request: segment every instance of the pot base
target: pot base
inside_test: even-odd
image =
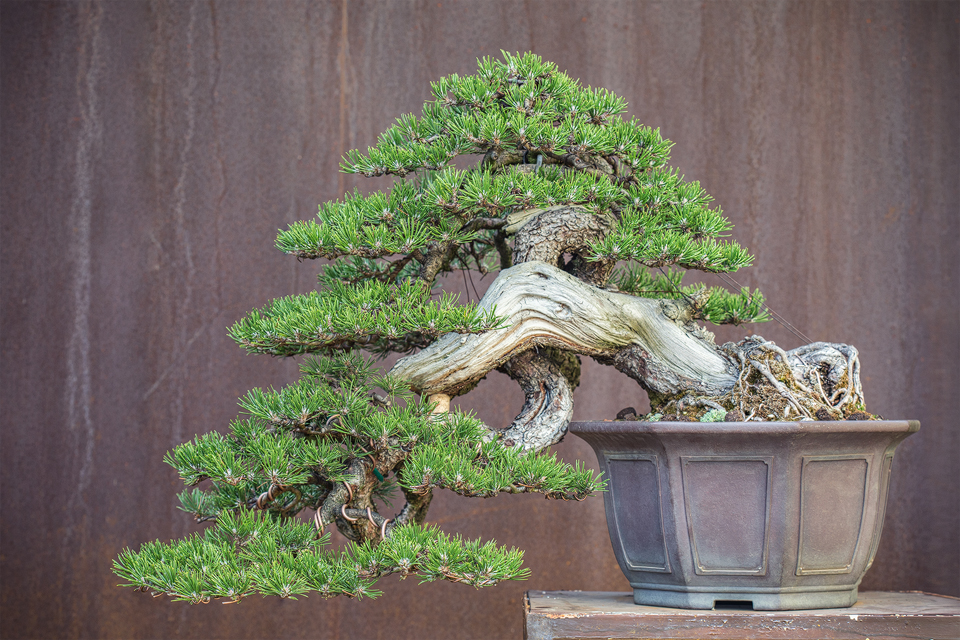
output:
[[[721,590],[665,590],[661,588],[634,588],[634,603],[640,605],[657,606],[674,608],[711,610],[724,608],[763,611],[838,608],[847,608],[856,603],[858,596],[858,588],[836,591],[760,592]]]

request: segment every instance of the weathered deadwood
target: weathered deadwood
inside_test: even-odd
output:
[[[481,301],[479,306],[509,320],[509,327],[476,335],[447,334],[422,351],[400,359],[390,372],[407,380],[413,390],[423,394],[443,393],[453,396],[508,360],[534,346],[551,346],[585,355],[613,358],[624,347],[637,345],[646,359],[646,371],[674,372],[683,387],[670,389],[674,382],[666,377],[640,379],[660,393],[692,391],[716,395],[732,388],[737,378],[737,370],[711,342],[685,328],[666,315],[660,301],[612,292],[589,285],[553,266],[540,262],[526,262],[501,272]]]

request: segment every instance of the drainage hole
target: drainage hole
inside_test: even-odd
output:
[[[752,600],[714,600],[714,610],[743,610],[750,611],[754,610]]]

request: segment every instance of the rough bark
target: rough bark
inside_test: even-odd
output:
[[[508,232],[516,230],[514,260],[517,264],[530,261],[538,261],[555,265],[569,272],[576,266],[578,272],[573,274],[580,279],[596,286],[604,286],[615,265],[614,261],[587,261],[585,253],[591,242],[600,238],[608,232],[612,225],[612,220],[575,206],[557,206],[541,210],[528,210],[517,215],[506,228]],[[564,260],[565,253],[572,255],[568,264]]]
[[[525,403],[520,413],[503,433],[503,441],[508,446],[519,446],[524,449],[539,450],[556,443],[564,436],[573,413],[573,391],[577,383],[569,379],[570,374],[564,372],[561,360],[567,354],[546,348],[529,350],[508,360],[500,369],[519,383],[525,395]],[[579,374],[579,362],[575,371]]]

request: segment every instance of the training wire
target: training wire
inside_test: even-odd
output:
[[[769,307],[766,303],[762,303],[764,310],[768,312],[772,318],[796,336],[807,344],[814,342],[800,331],[779,314]],[[730,286],[739,288],[742,291],[745,287],[734,279],[733,277],[726,273],[716,273],[716,275],[726,282]],[[689,303],[694,301],[675,285],[673,289]],[[657,269],[666,277],[666,273],[661,266]]]
[[[797,337],[809,344],[813,342],[798,329],[764,303],[762,303],[764,308],[776,321],[787,329]],[[745,288],[731,276],[725,273],[717,273],[717,275],[729,285],[737,287],[741,290]]]

